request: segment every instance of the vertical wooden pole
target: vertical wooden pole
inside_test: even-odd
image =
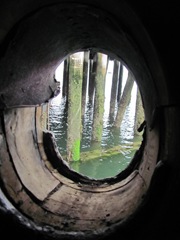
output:
[[[85,51],[84,53],[83,68],[83,76],[82,91],[82,116],[84,116],[86,104],[86,98],[87,90],[87,86],[89,71],[89,51]]]
[[[80,53],[76,53],[70,56],[69,76],[68,99],[68,117],[67,124],[68,122],[67,137],[67,160],[70,161],[76,161],[80,160],[80,155],[81,133],[81,114],[82,92],[82,60],[80,57]]]
[[[94,99],[95,84],[95,80],[97,69],[97,53],[91,53],[91,65],[89,81],[89,103],[92,104]]]
[[[95,141],[100,142],[102,137],[103,125],[104,106],[105,94],[105,79],[107,67],[107,56],[101,53],[97,53],[97,70],[95,78],[95,91],[94,110],[93,124],[92,135],[92,140]]]
[[[123,64],[120,62],[118,78],[118,85],[117,98],[117,102],[119,102],[121,97],[122,85],[123,71]]]
[[[112,117],[110,118],[114,119],[115,108],[116,104],[117,96],[117,90],[118,84],[117,86],[118,81],[119,67],[119,61],[115,59],[114,62],[113,74],[112,79],[111,95],[110,104],[110,114]]]
[[[69,57],[67,57],[64,61],[63,77],[63,86],[62,93],[63,99],[66,95],[67,97],[68,92],[68,88],[69,74]]]
[[[130,101],[131,97],[131,93],[134,82],[134,79],[132,74],[129,70],[128,75],[128,77],[124,88],[123,93],[118,106],[118,109],[115,121],[114,120],[114,124],[113,126],[117,128],[119,128],[121,125],[124,115],[126,108],[128,105]]]

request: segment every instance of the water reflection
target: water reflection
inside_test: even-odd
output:
[[[70,167],[76,171],[91,178],[100,179],[108,177],[112,177],[120,172],[125,169],[130,162],[135,152],[138,148],[141,141],[141,137],[139,136],[134,137],[133,130],[134,124],[132,116],[133,112],[133,102],[129,104],[124,117],[122,125],[118,132],[117,129],[113,129],[112,126],[111,121],[107,121],[104,125],[102,140],[101,144],[94,142],[92,145],[91,141],[92,119],[92,106],[88,104],[84,120],[81,147],[81,153],[89,153],[83,155],[80,161],[73,161],[69,163]],[[50,125],[50,130],[54,132],[54,134],[59,151],[65,160],[66,152],[67,126],[67,116],[65,110],[66,99],[61,98],[61,99],[56,98],[51,102],[49,119]],[[95,156],[94,158],[93,153],[96,149]],[[89,160],[86,156],[90,154]]]
[[[109,112],[110,108],[110,92],[112,81],[112,65],[110,63],[106,79],[104,110],[102,142],[92,142],[91,140],[93,117],[93,109],[92,102],[87,101],[84,117],[83,116],[81,147],[81,157],[80,161],[73,161],[69,162],[70,167],[76,171],[91,178],[100,179],[108,177],[113,177],[126,168],[130,162],[136,151],[139,147],[142,139],[141,136],[134,136],[134,122],[136,98],[137,87],[135,83],[131,95],[131,100],[125,112],[121,127],[117,129],[113,127],[113,118]],[[49,112],[49,128],[54,134],[57,145],[61,155],[66,161],[67,130],[67,126],[66,97],[64,97],[60,94],[51,101]],[[116,114],[117,106],[116,109],[114,114]],[[126,75],[124,79],[126,79]],[[124,80],[123,84],[125,84]]]
[[[129,164],[131,160],[133,155],[134,155],[134,151],[128,150],[114,156],[102,157],[97,158],[99,159],[87,160],[89,161],[73,162],[71,163],[71,167],[78,172],[82,173],[83,175],[88,176],[92,178],[99,179],[103,179],[109,177],[113,177],[120,172],[125,169],[128,164]]]

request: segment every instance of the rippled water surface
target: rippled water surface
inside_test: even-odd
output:
[[[92,143],[91,140],[92,120],[92,116],[93,110],[91,106],[87,100],[86,110],[83,122],[83,129],[81,145],[81,160],[79,161],[70,162],[69,166],[76,171],[91,178],[100,179],[117,175],[120,172],[125,169],[130,162],[135,152],[139,147],[141,140],[140,136],[134,137],[134,125],[135,103],[135,97],[132,97],[129,105],[126,110],[122,124],[120,129],[114,129],[112,126],[112,121],[109,116],[109,97],[108,92],[109,86],[106,86],[106,98],[104,106],[103,132],[102,141],[99,143]],[[65,109],[66,99],[60,95],[52,100],[50,108],[50,115],[49,117],[50,129],[54,134],[59,151],[62,157],[66,160],[66,149],[67,127],[67,115]],[[136,89],[136,85],[131,93],[135,95]]]

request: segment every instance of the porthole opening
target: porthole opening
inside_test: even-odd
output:
[[[78,239],[93,239],[105,236],[120,227],[134,216],[137,210],[144,200],[158,159],[159,143],[158,123],[153,120],[152,113],[157,104],[158,89],[152,75],[152,69],[147,58],[147,52],[143,50],[144,45],[151,50],[151,45],[141,24],[137,21],[134,15],[134,22],[128,17],[131,12],[122,5],[121,11],[115,16],[108,10],[97,7],[62,3],[43,7],[24,18],[13,32],[10,44],[3,58],[1,70],[3,82],[1,93],[1,101],[3,110],[2,114],[1,159],[1,181],[4,191],[14,206],[13,213],[18,213],[15,217],[39,233],[43,233],[49,239],[55,238]],[[105,74],[114,75],[109,73],[107,62],[110,53],[109,64],[113,62],[113,70],[116,63],[123,67],[123,72],[128,72],[127,76],[132,74],[141,90],[147,126],[141,121],[139,137],[142,143],[130,162],[124,171],[114,177],[100,176],[98,180],[92,175],[88,178],[74,166],[68,166],[72,156],[75,164],[81,160],[76,158],[77,152],[71,152],[64,157],[63,151],[52,144],[56,136],[51,138],[52,131],[47,117],[50,113],[58,92],[56,76],[55,72],[61,61],[77,51],[91,50],[88,46],[93,47],[97,55],[105,54],[106,62],[104,69],[101,73],[96,84],[105,79]],[[73,124],[78,130],[78,134],[84,134],[81,125],[75,122],[77,114],[82,108],[82,101],[78,103],[79,109],[75,106],[71,109]],[[79,83],[75,69],[68,76],[74,76],[72,81],[76,87]],[[133,35],[135,23],[140,27],[138,31],[142,33]],[[77,90],[76,95],[78,99],[82,98],[83,91]],[[83,146],[81,141],[79,140],[69,146]],[[68,131],[63,131],[67,136],[63,139],[71,140]],[[102,120],[106,119],[103,114],[100,127],[107,125],[105,120],[102,125]],[[68,103],[73,105],[76,99],[72,98]],[[66,128],[71,124],[67,120],[61,123],[67,123]],[[85,122],[80,113],[80,123]],[[137,35],[143,36],[140,42]],[[94,110],[96,97],[93,97]],[[90,115],[90,110],[83,112]],[[70,60],[75,64],[76,58]],[[77,60],[78,66],[83,64]],[[104,80],[100,86],[106,85]],[[103,91],[102,87],[96,89]],[[71,92],[69,88],[68,98]],[[101,103],[105,105],[105,99]],[[93,110],[93,114],[99,112]],[[111,101],[109,99],[109,110]]]
[[[94,179],[101,179],[113,177],[125,170],[131,162],[136,152],[139,148],[142,142],[142,137],[144,130],[143,125],[145,121],[144,110],[140,93],[138,86],[132,72],[120,61],[116,59],[112,59],[109,55],[99,52],[91,50],[93,49],[74,53],[70,55],[60,64],[55,73],[55,79],[59,82],[60,92],[57,96],[50,101],[45,109],[47,119],[44,127],[53,132],[56,144],[59,152],[63,160],[67,162],[70,168],[81,174]]]

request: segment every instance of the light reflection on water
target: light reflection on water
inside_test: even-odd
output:
[[[87,109],[84,119],[84,123],[81,146],[81,152],[85,152],[100,149],[103,151],[107,151],[107,150],[120,145],[118,152],[113,155],[103,156],[99,153],[97,158],[83,161],[73,162],[69,163],[70,167],[76,171],[91,178],[100,179],[108,177],[112,177],[116,175],[120,172],[124,170],[130,162],[137,148],[135,149],[132,147],[134,142],[141,142],[141,137],[134,138],[134,133],[133,129],[134,125],[134,118],[132,118],[132,107],[131,103],[130,103],[125,113],[121,128],[118,130],[116,129],[114,130],[111,123],[107,121],[104,125],[102,140],[101,144],[91,143],[92,117],[92,110],[90,106]],[[54,134],[59,151],[62,157],[66,155],[67,120],[67,117],[65,111],[65,99],[61,99],[61,102],[53,100],[50,107],[50,129]]]
[[[100,179],[108,177],[112,177],[116,175],[125,169],[130,162],[140,144],[142,137],[138,136],[134,138],[134,118],[135,112],[136,94],[136,86],[135,84],[132,91],[132,95],[130,103],[126,110],[120,129],[114,129],[112,126],[112,120],[109,116],[109,107],[110,95],[106,91],[105,107],[104,109],[103,130],[102,140],[101,143],[92,143],[91,138],[92,122],[93,110],[91,104],[87,103],[84,117],[83,122],[83,128],[81,146],[81,153],[92,152],[92,154],[88,154],[89,158],[85,157],[79,161],[71,162],[69,164],[71,168],[78,172],[91,178]],[[61,155],[65,161],[66,150],[67,128],[67,115],[65,109],[66,99],[59,95],[51,101],[49,120],[50,125],[50,129],[54,134],[58,149]],[[91,155],[93,155],[93,151],[99,150],[98,155],[96,152],[95,158],[91,159]],[[102,152],[107,152],[115,148],[112,152],[112,154],[103,155]],[[106,79],[106,83],[111,83],[110,79]],[[137,143],[135,149],[133,146],[134,143]],[[110,85],[105,87],[107,89],[111,87]]]

